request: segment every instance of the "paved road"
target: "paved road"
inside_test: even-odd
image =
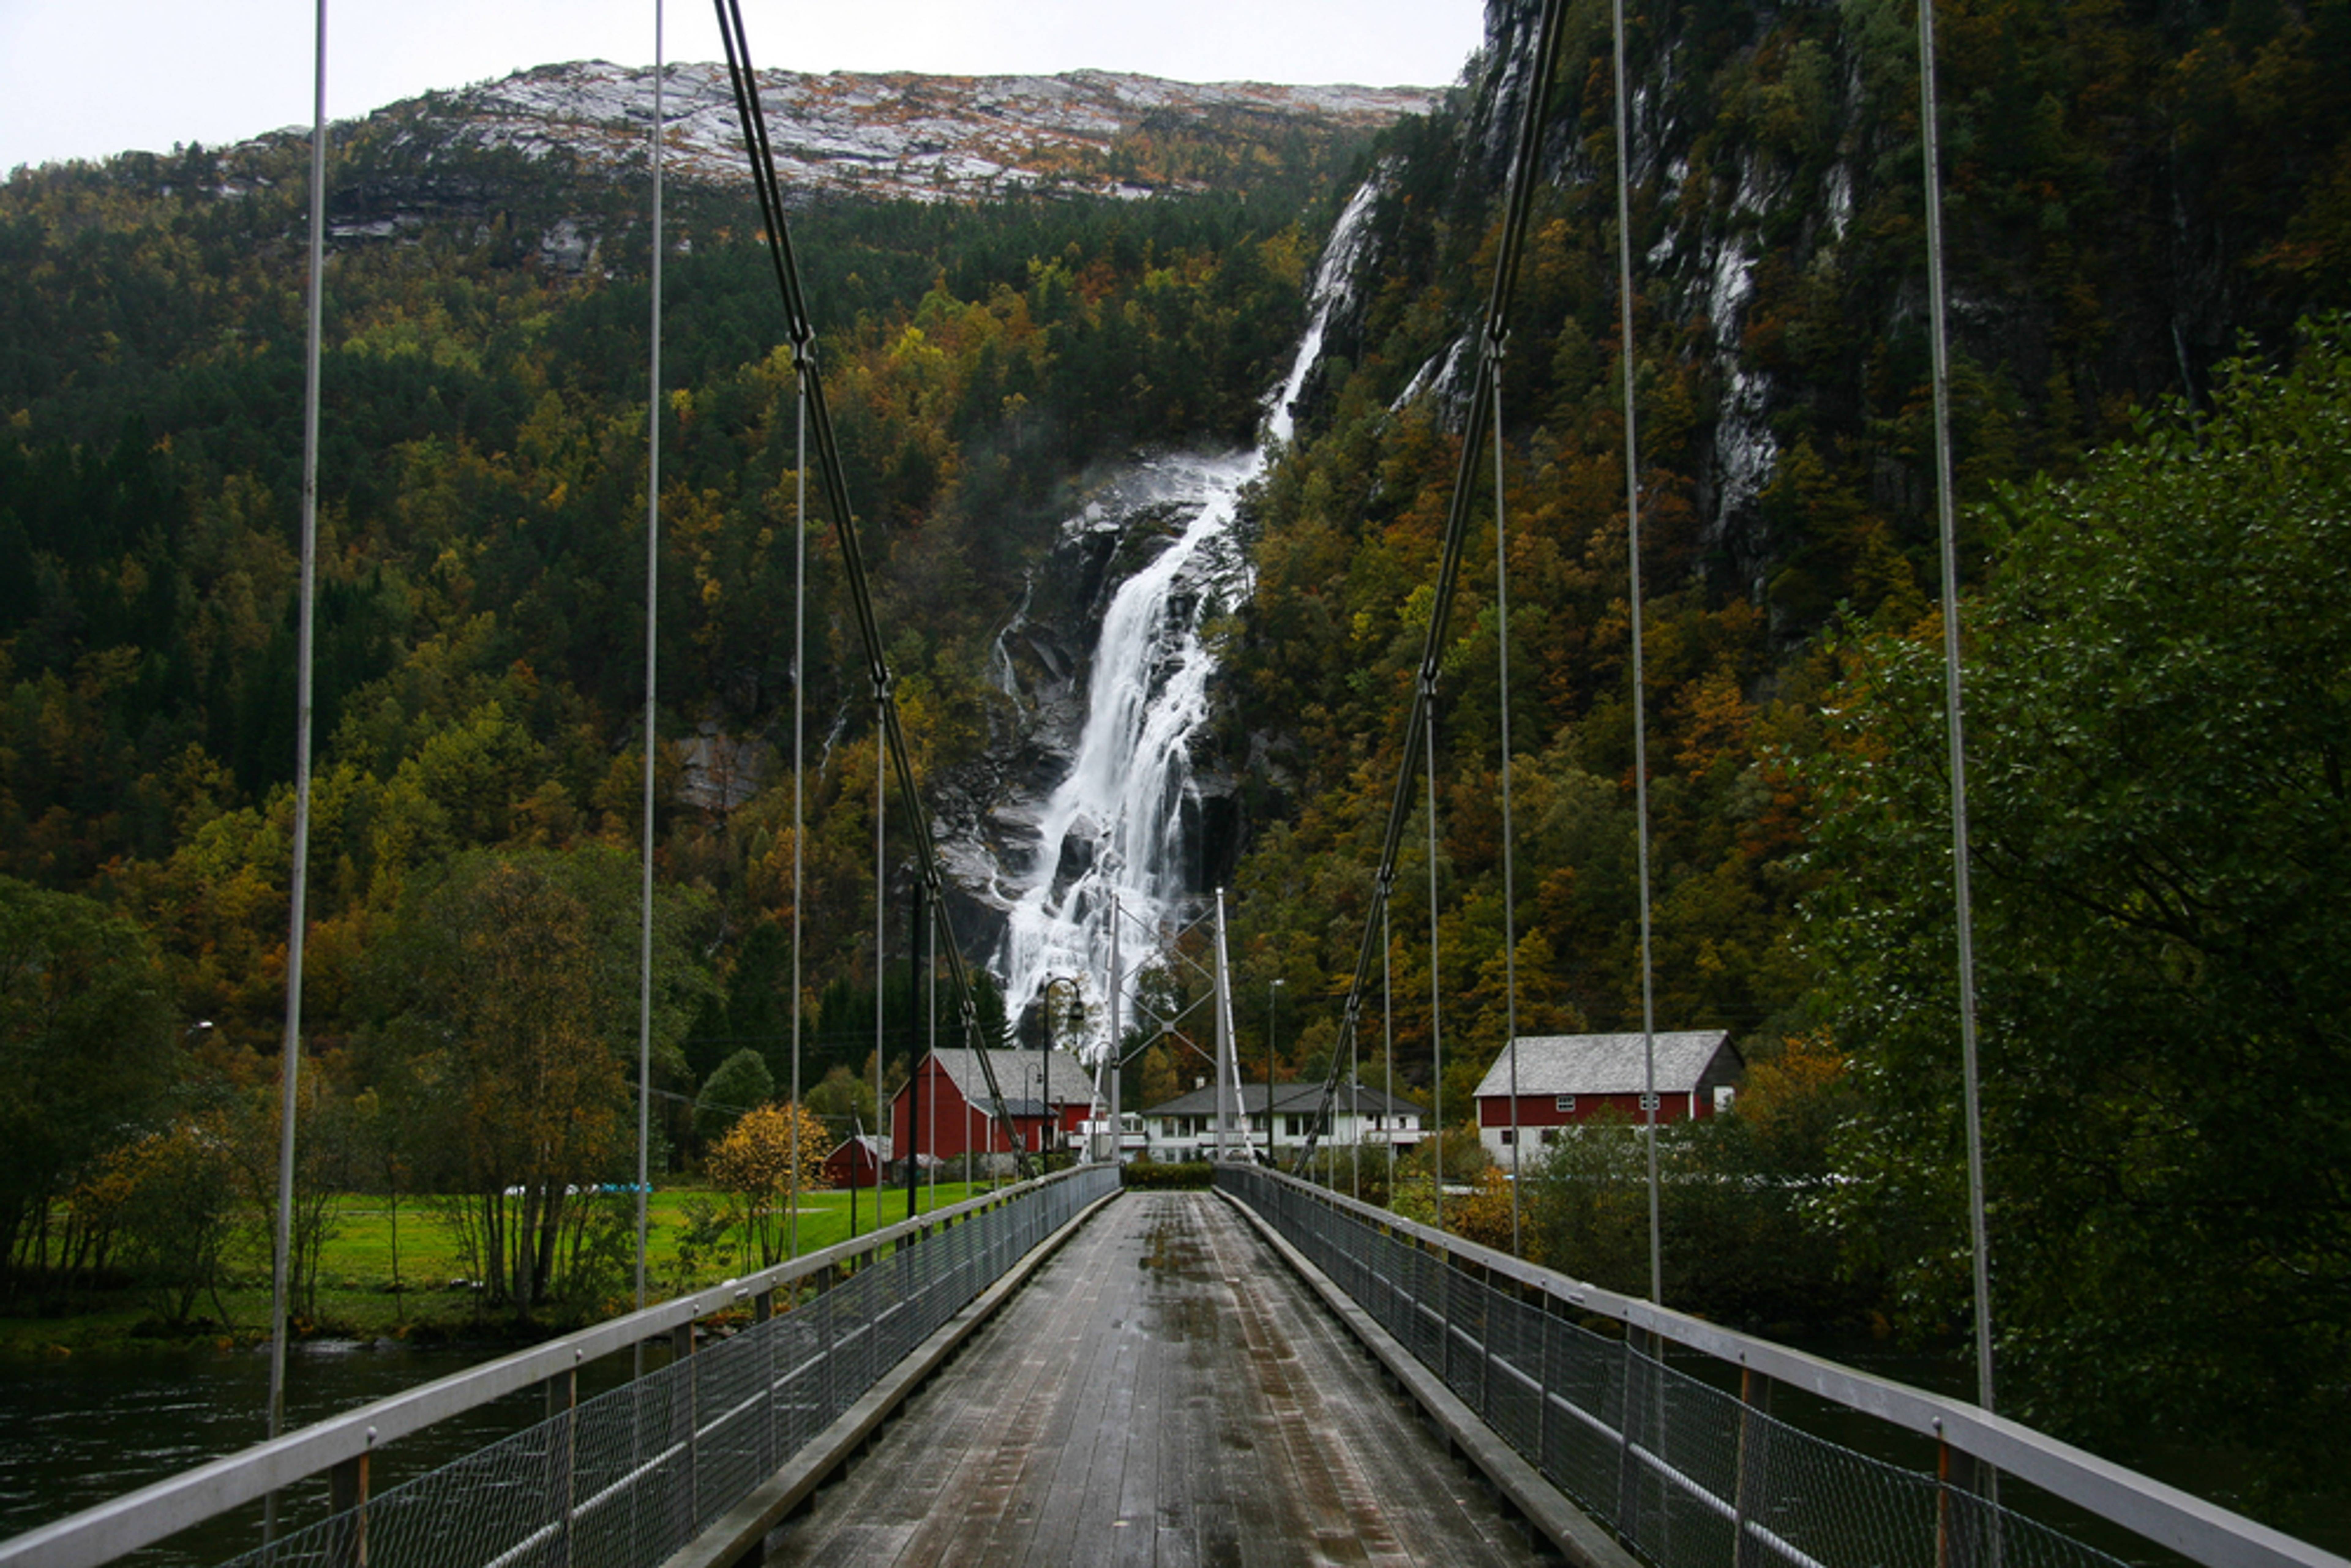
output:
[[[1307,1563],[1468,1565],[1534,1562],[1536,1551],[1380,1380],[1374,1364],[1222,1199],[1203,1192],[1124,1195],[1067,1244],[804,1514],[768,1538],[768,1562],[838,1564],[1289,1564]]]

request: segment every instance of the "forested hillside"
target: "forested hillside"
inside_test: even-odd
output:
[[[2016,1406],[2063,1431],[2106,1433],[2150,1406],[2209,1437],[2323,1441],[2326,1404],[2350,1369],[2351,1208],[2335,1176],[2345,1150],[2339,966],[2315,957],[2343,919],[2346,581],[2340,568],[2343,327],[2295,328],[2351,300],[2351,8],[1991,4],[1945,6],[1942,68],[1962,571],[1991,594],[1975,647],[1995,685],[1972,741],[2001,803],[1978,832],[1996,1294]],[[1749,1112],[1684,1150],[1697,1182],[1828,1190],[1761,1205],[1668,1193],[1667,1297],[1752,1322],[1851,1313],[1947,1333],[1968,1320],[1943,728],[1926,670],[1939,669],[1915,52],[1909,8],[1852,1],[1771,12],[1718,6],[1635,15],[1633,196],[1658,1027],[1731,1029],[1756,1071]],[[1487,279],[1533,4],[1489,7],[1489,53],[1461,107],[1392,132],[1358,315],[1333,341],[1314,430],[1265,485],[1257,596],[1228,643],[1225,748],[1267,764],[1251,780],[1254,847],[1238,873],[1246,997],[1284,981],[1280,1052],[1319,1074],[1339,1031],[1335,1004],[1353,968],[1431,595]],[[1505,370],[1520,1029],[1532,1032],[1641,1025],[1607,7],[1573,5]],[[1497,644],[1491,524],[1473,536],[1447,649],[1437,737],[1446,1106],[1455,1120],[1506,1038]],[[1553,1187],[1531,1245],[1590,1278],[1645,1289],[1641,1198],[1593,1196],[1637,1172],[1597,1156]],[[1391,948],[1396,1071],[1427,1085],[1433,993],[1419,817],[1403,853]]]
[[[641,749],[649,291],[643,167],[423,137],[412,105],[337,131],[324,382],[316,792],[305,1024],[327,1099],[366,1110],[402,1182],[490,1191],[526,1178],[493,1126],[498,1064],[447,1056],[446,1041],[511,1030],[482,1011],[517,976],[545,983],[544,1008],[590,1018],[542,1049],[633,1051],[634,983],[610,925],[634,902],[611,879],[636,842]],[[144,1132],[200,1113],[264,1120],[282,1018],[291,801],[306,145],[285,140],[15,172],[0,197],[0,854],[14,925],[6,1061],[47,1059],[1,1089],[0,1252],[37,1292],[116,1247],[96,1204],[56,1205],[127,1159]],[[991,732],[990,642],[1092,466],[1138,444],[1243,444],[1295,333],[1316,227],[1369,132],[1350,120],[1274,114],[1205,128],[1165,110],[1109,150],[1128,170],[1181,162],[1199,192],[1141,202],[1051,191],[987,203],[818,199],[795,214],[829,386],[919,774],[969,760]],[[659,1030],[664,1092],[684,1096],[745,1044],[787,1075],[794,393],[779,307],[747,188],[679,179],[670,192],[665,319],[660,872],[670,899]],[[810,518],[809,932],[813,1081],[871,1052],[872,707],[824,518]],[[543,1113],[590,1120],[556,1184],[608,1174],[626,1103],[617,1070],[571,1078]],[[88,929],[153,967],[136,996],[84,995],[45,958],[47,932]],[[505,906],[578,924],[568,946],[525,963],[501,949]],[[68,1110],[58,1088],[119,1051],[140,1064]]]

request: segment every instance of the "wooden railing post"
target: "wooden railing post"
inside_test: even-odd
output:
[[[575,1351],[572,1367],[548,1379],[545,1386],[548,1416],[550,1422],[548,1454],[549,1476],[548,1492],[554,1515],[555,1532],[549,1556],[550,1568],[566,1568],[571,1560],[576,1463],[576,1414],[580,1353]]]
[[[1761,1568],[1765,1560],[1761,1542],[1748,1527],[1767,1500],[1764,1490],[1769,1436],[1768,1416],[1771,1380],[1757,1374],[1751,1367],[1742,1367],[1734,1499],[1734,1568]]]
[[[695,1345],[695,1323],[690,1321],[672,1329],[673,1364],[677,1370],[677,1390],[674,1396],[685,1472],[684,1492],[689,1524],[684,1535],[689,1539],[703,1522],[699,1501],[698,1443],[695,1375],[692,1361]]]
[[[349,1519],[334,1534],[330,1559],[336,1568],[366,1568],[368,1558],[367,1528],[371,1453],[362,1453],[332,1467],[329,1473],[330,1513],[339,1519]]]
[[[1938,1435],[1937,1568],[1987,1568],[1988,1511],[1983,1500],[1989,1469],[1975,1458],[1953,1447],[1941,1434],[1941,1421],[1937,1421]]]

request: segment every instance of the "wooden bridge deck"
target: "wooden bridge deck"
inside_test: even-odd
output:
[[[1535,1561],[1538,1551],[1382,1381],[1375,1364],[1223,1200],[1206,1193],[1128,1193],[1067,1244],[810,1509],[767,1538],[768,1562],[908,1565],[970,1562],[1037,1564],[1516,1563]]]

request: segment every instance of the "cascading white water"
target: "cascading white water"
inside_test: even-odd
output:
[[[1070,977],[1086,996],[1088,1022],[1081,1056],[1093,1061],[1108,1040],[1102,987],[1109,973],[1113,896],[1123,917],[1121,941],[1128,982],[1186,899],[1204,891],[1186,884],[1183,805],[1191,787],[1190,740],[1207,716],[1207,684],[1215,664],[1200,630],[1214,608],[1245,600],[1252,586],[1248,561],[1233,536],[1242,490],[1263,471],[1270,450],[1293,437],[1293,406],[1320,356],[1326,329],[1350,282],[1382,174],[1377,171],[1353,196],[1334,226],[1310,291],[1310,321],[1281,386],[1270,396],[1261,444],[1254,451],[1214,456],[1176,455],[1145,462],[1114,486],[1121,511],[1174,504],[1189,517],[1179,537],[1119,587],[1103,622],[1091,664],[1087,713],[1072,765],[1042,810],[1034,863],[1007,878],[1010,905],[1000,967],[1010,1014],[1017,1019],[1050,980]]]

